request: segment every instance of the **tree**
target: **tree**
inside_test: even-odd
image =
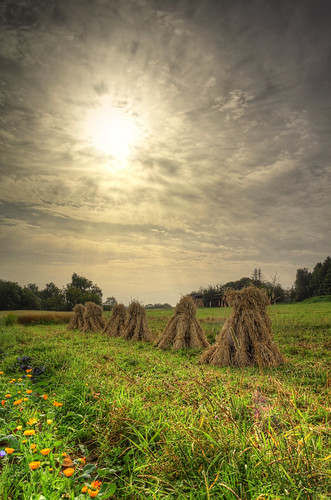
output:
[[[73,273],[71,283],[68,283],[65,288],[65,296],[68,308],[72,309],[77,303],[84,304],[87,302],[93,302],[101,306],[102,304],[102,290],[96,285],[86,278]]]
[[[40,292],[40,294],[42,309],[52,311],[62,311],[66,309],[65,297],[63,291],[56,286],[53,282],[49,282],[51,283],[47,283],[45,289]]]
[[[39,296],[35,293],[32,290],[32,289],[27,286],[26,286],[22,288],[21,303],[21,309],[30,310],[40,310],[41,308],[41,300]]]
[[[18,283],[4,280],[0,280],[0,310],[19,310],[21,307],[21,303],[22,289]]]
[[[106,301],[103,304],[103,309],[106,311],[111,311],[116,304],[117,304],[117,299],[116,301],[115,297],[111,296],[112,297],[107,297]]]
[[[308,269],[309,268],[301,268],[303,269],[298,269],[296,273],[295,288],[296,301],[301,301],[311,296],[310,286],[311,274]]]

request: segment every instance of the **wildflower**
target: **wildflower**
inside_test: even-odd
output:
[[[32,369],[26,369],[25,372],[28,373],[32,372],[34,370]]]
[[[32,375],[31,374],[27,374],[28,379],[29,378],[32,378]]]
[[[11,396],[11,394],[6,394],[5,396],[6,398],[10,398]]]
[[[1,403],[2,406],[5,406],[6,402],[5,400],[2,400]]]
[[[3,450],[0,450],[0,456],[1,458],[5,456],[6,454],[7,453]]]
[[[20,425],[19,424],[16,428],[16,430],[22,430],[22,426]]]
[[[35,424],[37,421],[37,420],[34,416],[32,419],[31,417],[28,421],[28,424],[31,425]]]
[[[47,400],[48,396],[48,395],[45,394],[41,397],[45,400]]]
[[[82,464],[84,464],[86,463],[86,458],[84,457],[80,458],[79,459]]]
[[[96,480],[91,483],[92,488],[98,489],[99,487],[100,489],[101,483],[102,485],[101,481],[98,481]]]
[[[23,379],[22,378],[18,378],[18,382],[21,382]]]
[[[40,461],[34,461],[30,463],[29,462],[29,467],[33,470],[38,469],[36,468],[40,467],[41,463]]]
[[[88,487],[86,485],[84,486],[83,486],[81,491],[82,493],[86,493],[88,491]]]
[[[0,371],[0,375],[3,375],[5,373],[2,371]]]
[[[36,431],[34,430],[31,429],[24,431],[24,435],[29,436],[30,436],[34,435]]]
[[[61,407],[63,404],[64,403],[60,403],[56,401],[55,402],[54,400],[53,405],[57,407]]]
[[[55,469],[52,468],[47,469],[50,471],[48,472],[51,472]]]
[[[51,449],[47,448],[40,450],[40,453],[44,456],[48,455],[51,451]]]
[[[66,457],[67,454],[66,453],[62,453],[62,456],[65,457]]]
[[[12,454],[14,451],[14,449],[12,448],[5,448],[5,452],[8,454]]]
[[[28,394],[30,394],[34,391],[30,390],[26,390],[27,395]]]
[[[18,391],[18,394],[21,394],[21,391]]]
[[[36,449],[37,444],[36,446],[36,444],[31,444],[30,447],[32,450]]]
[[[75,471],[75,469],[73,468],[68,468],[64,470],[63,469],[63,474],[67,477],[71,477],[71,476]]]
[[[22,403],[23,401],[23,399],[19,399],[19,400],[14,401],[13,405],[18,405]]]
[[[98,489],[93,491],[94,490],[88,489],[88,492],[91,498],[95,498],[98,495],[99,491]]]
[[[24,397],[23,400],[24,402],[28,401],[28,398]]]
[[[50,425],[52,424],[52,419],[47,419],[47,424]]]
[[[27,441],[28,440],[23,440],[22,442],[24,445]]]

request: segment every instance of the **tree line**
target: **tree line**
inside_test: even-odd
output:
[[[198,291],[193,291],[189,294],[198,301],[205,307],[218,306],[228,289],[240,290],[252,284],[261,289],[265,289],[272,303],[279,302],[298,302],[316,296],[320,296],[331,295],[331,258],[327,257],[323,263],[317,263],[312,272],[305,268],[297,270],[295,283],[290,289],[284,289],[280,283],[276,273],[270,280],[266,279],[260,267],[255,269],[250,277],[243,277],[235,281],[230,281],[224,284],[209,285],[207,288],[200,287]]]
[[[37,310],[60,311],[71,311],[75,304],[79,303],[84,304],[89,301],[102,306],[102,291],[98,286],[88,279],[73,272],[70,282],[61,289],[52,282],[46,284],[45,288],[41,290],[36,284],[29,284],[22,287],[16,282],[0,280],[0,310]]]

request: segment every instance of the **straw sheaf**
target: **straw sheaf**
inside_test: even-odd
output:
[[[171,346],[175,350],[183,348],[195,348],[208,347],[209,345],[208,341],[200,325],[195,316],[196,314],[196,307],[191,296],[184,296],[176,306],[175,308],[173,317],[169,320],[163,332],[155,345],[160,348],[165,349]]]
[[[129,305],[127,315],[127,320],[123,332],[123,337],[128,340],[141,341],[152,342],[153,338],[152,334],[148,326],[146,314],[144,307],[140,305],[138,301],[134,301]]]
[[[221,366],[229,365],[242,367],[243,366],[256,365],[260,367],[269,366],[276,366],[285,361],[277,346],[272,339],[271,324],[271,320],[267,314],[266,307],[269,303],[269,299],[265,293],[254,286],[250,286],[240,291],[229,291],[226,295],[226,299],[233,309],[229,317],[226,321],[214,345],[205,351],[201,358],[201,362]]]
[[[79,330],[83,328],[84,322],[84,321],[83,317],[85,309],[84,305],[80,304],[76,304],[73,309],[73,314],[72,318],[71,318],[67,328],[69,330],[79,329]]]
[[[119,337],[123,336],[126,319],[126,310],[124,304],[116,304],[113,308],[112,313],[103,331],[103,333],[111,337]]]
[[[96,332],[104,329],[105,325],[105,321],[102,308],[98,305],[92,302],[86,302],[85,307],[84,316],[83,314],[84,323],[82,329],[83,332]]]

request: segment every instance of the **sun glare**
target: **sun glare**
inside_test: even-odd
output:
[[[133,118],[121,108],[112,106],[109,102],[104,102],[97,108],[90,112],[86,124],[86,131],[93,146],[97,149],[108,155],[112,156],[119,160],[124,160],[130,155],[130,149],[133,145],[138,135],[138,129]]]

